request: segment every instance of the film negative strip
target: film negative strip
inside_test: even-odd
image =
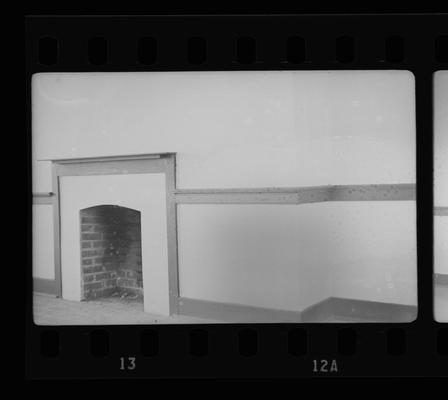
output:
[[[442,377],[448,376],[448,258],[447,254],[448,111],[448,15],[372,15],[34,16],[26,17],[26,66],[30,212],[26,316],[26,358],[28,379],[69,378],[111,378]]]

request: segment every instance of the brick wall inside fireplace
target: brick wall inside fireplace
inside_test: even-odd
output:
[[[140,211],[114,205],[101,205],[85,209],[80,211],[81,233],[81,272],[82,300],[88,300],[111,296],[117,296],[136,295],[140,297],[143,295],[141,243],[141,228]]]

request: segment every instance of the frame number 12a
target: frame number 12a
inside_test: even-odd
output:
[[[320,359],[318,360],[314,359],[313,362],[313,372],[316,373],[333,373],[338,372],[338,367],[337,363],[335,359],[330,360],[324,359]]]

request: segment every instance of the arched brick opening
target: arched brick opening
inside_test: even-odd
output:
[[[115,205],[100,205],[80,210],[81,235],[81,300],[89,300],[107,297],[118,297],[132,299],[143,299],[142,261],[141,244],[141,215],[139,211]]]

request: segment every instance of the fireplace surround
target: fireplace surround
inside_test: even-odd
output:
[[[144,312],[165,315],[170,315],[177,312],[177,249],[175,204],[173,194],[175,186],[175,159],[173,154],[145,155],[53,160],[53,182],[55,189],[54,217],[55,245],[55,294],[67,300],[86,301],[112,296],[121,296],[143,302]]]

